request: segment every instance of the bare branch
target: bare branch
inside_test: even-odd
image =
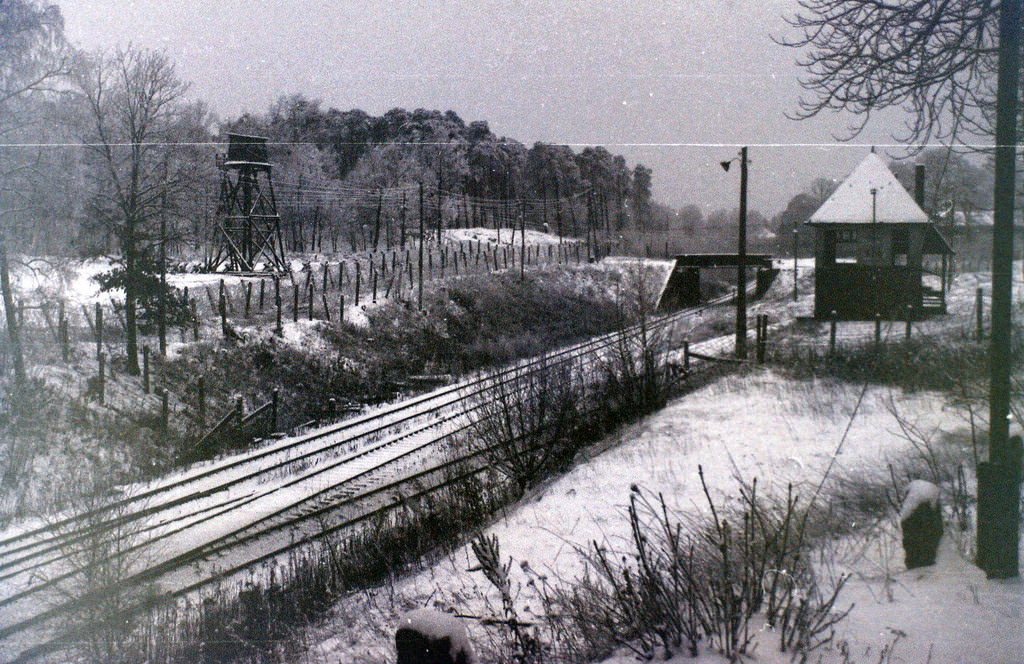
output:
[[[827,111],[847,110],[858,116],[845,139],[853,138],[864,129],[873,111],[893,107],[901,108],[910,114],[902,141],[921,144],[933,139],[962,144],[971,137],[991,135],[998,11],[997,1],[919,0],[892,3],[881,0],[800,0],[798,13],[786,19],[796,35],[775,39],[778,44],[801,51],[797,61],[804,71],[799,83],[805,91],[792,118],[806,119]]]

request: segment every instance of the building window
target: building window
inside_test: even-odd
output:
[[[909,237],[907,229],[903,229],[893,229],[892,234],[892,250],[894,254],[905,254],[909,253]]]

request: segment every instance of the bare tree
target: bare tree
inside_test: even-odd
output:
[[[932,140],[960,142],[993,135],[999,3],[994,0],[963,2],[864,0],[800,0],[798,13],[787,20],[799,35],[778,40],[782,45],[802,49],[797,63],[805,70],[800,82],[807,94],[800,99],[797,118],[809,118],[827,110],[849,110],[859,117],[850,134],[859,134],[876,110],[898,106],[909,112],[906,135],[899,138],[911,144],[925,144]]]
[[[89,129],[84,141],[96,165],[95,213],[117,238],[121,248],[124,272],[127,371],[138,374],[137,307],[140,283],[145,269],[143,257],[154,241],[154,223],[167,208],[169,197],[179,191],[184,181],[173,167],[175,147],[173,131],[187,85],[178,79],[173,63],[164,53],[130,47],[85,62],[76,76],[77,87],[88,111]]]
[[[0,4],[0,141],[10,144],[30,123],[35,114],[26,112],[26,106],[41,94],[51,91],[69,71],[72,53],[63,38],[63,20],[58,8],[51,5],[41,5],[31,0],[6,0]],[[22,214],[32,207],[28,203],[26,173],[29,169],[20,157],[24,155],[16,146],[8,146],[0,155],[0,219],[6,228],[12,217]],[[24,382],[25,370],[19,332],[14,314],[14,304],[10,281],[8,249],[5,236],[0,230],[0,284],[16,378],[20,382]]]
[[[68,74],[72,55],[63,37],[63,19],[58,8],[52,5],[42,5],[32,0],[5,0],[0,6],[0,123],[0,131],[8,131],[17,110],[17,104],[33,93],[54,90],[58,81]]]

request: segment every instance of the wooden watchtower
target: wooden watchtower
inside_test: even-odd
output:
[[[876,154],[870,153],[806,223],[815,229],[815,318],[837,317],[841,320],[872,320],[880,317],[889,320],[920,319],[929,315],[945,313],[945,292],[948,284],[947,263],[952,250],[925,213]],[[941,258],[941,267],[937,273],[924,261],[927,256]],[[916,188],[923,199],[923,174],[919,171],[920,185]]]
[[[220,197],[216,220],[219,245],[214,261],[215,270],[224,267],[227,272],[288,272],[280,230],[280,217],[277,212],[267,148],[267,138],[228,133],[228,149],[226,157],[220,160],[218,166],[221,172]]]

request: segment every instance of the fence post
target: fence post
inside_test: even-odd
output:
[[[881,314],[876,312],[874,319],[874,340],[876,345],[880,345],[881,341]]]
[[[836,347],[837,323],[837,313],[834,309],[831,313],[829,344],[829,355],[834,355]]]
[[[198,379],[198,384],[197,389],[198,393],[197,402],[198,400],[197,411],[200,428],[205,427],[206,393],[205,377],[201,376]]]
[[[144,394],[150,394],[150,350],[148,345],[144,345],[142,351],[143,349],[143,388]]]
[[[912,326],[913,310],[912,306],[908,304],[907,307],[906,321],[905,338],[907,340],[911,339],[912,331]]]
[[[265,280],[266,279],[261,278],[260,281],[259,299],[258,304],[258,310],[261,315],[264,309]]]
[[[690,345],[688,340],[683,340],[683,364],[684,372],[688,375],[690,368],[690,354],[689,345]]]
[[[757,324],[756,359],[759,364],[763,364],[765,360],[766,350],[767,330],[768,326],[767,324],[768,318],[767,314],[759,314],[757,318]]]
[[[275,325],[275,334],[281,336],[283,331],[282,324],[282,307],[280,285],[280,277],[275,275],[274,279],[275,295],[276,318]]]
[[[221,320],[222,334],[226,336],[227,332],[227,311],[225,287],[225,283],[223,279],[220,279],[219,286],[218,307]]]
[[[314,302],[315,282],[310,279],[307,279],[307,309],[308,319],[313,321],[314,315]],[[312,266],[310,269],[310,275],[312,275]]]
[[[764,314],[763,323],[762,346],[762,362],[764,362],[766,358],[767,344],[769,336],[769,318],[768,314]]]
[[[332,397],[328,401],[328,418],[333,420],[336,416],[336,398]]]
[[[278,388],[273,388],[271,395],[271,431],[273,432],[277,431],[278,425],[279,392]]]
[[[762,321],[761,314],[757,314],[755,320],[755,358],[758,364],[762,362],[761,353],[760,355],[761,347]]]
[[[169,429],[169,404],[168,391],[164,388],[159,388],[161,403],[161,430],[162,436],[166,439]]]
[[[66,363],[69,361],[69,325],[67,316],[65,310],[63,300],[60,306],[60,316],[59,331],[62,357],[62,361]]]
[[[293,281],[293,311],[292,316],[294,324],[298,322],[299,310],[299,286]]]
[[[192,298],[189,302],[190,309],[192,318],[193,338],[195,342],[198,342],[200,338],[200,321],[198,313],[198,306],[196,298]]]
[[[98,361],[102,363],[102,359],[101,359],[103,352],[103,314],[101,305],[98,301],[95,306],[95,317],[96,323],[95,327],[96,335],[96,349]]]
[[[976,291],[975,305],[976,321],[976,341],[980,343],[983,339],[984,331],[983,288],[977,288]]]
[[[357,259],[356,264],[356,269],[355,292],[355,305],[358,306],[359,305],[361,284],[361,264]]]
[[[244,308],[244,318],[249,320],[250,316],[250,307],[251,303],[252,289],[253,285],[251,281],[246,281],[246,288]]]
[[[98,392],[99,402],[102,406],[105,402],[105,354],[101,351],[98,355]]]

